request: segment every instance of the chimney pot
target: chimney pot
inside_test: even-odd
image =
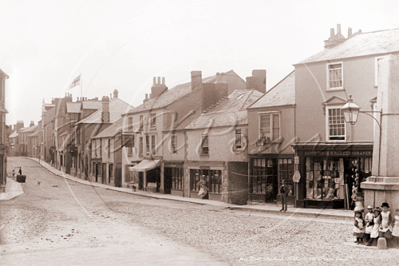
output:
[[[145,100],[149,99],[148,98],[148,94],[146,92],[145,96]]]
[[[333,32],[335,32],[334,28],[331,28],[330,31],[330,37],[334,37],[335,33]]]
[[[165,82],[165,77],[162,77],[162,83],[164,86]]]
[[[348,36],[349,38],[352,34],[352,28],[349,27],[348,30]]]
[[[341,24],[337,24],[337,35],[341,34]]]

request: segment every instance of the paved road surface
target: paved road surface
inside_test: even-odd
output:
[[[131,222],[130,216],[135,214],[116,213],[109,205],[115,206],[119,202],[123,202],[127,207],[138,201],[143,201],[143,198],[88,186],[75,183],[54,175],[31,160],[24,158],[9,158],[8,160],[9,171],[16,166],[23,166],[23,174],[27,174],[27,181],[23,186],[25,193],[15,199],[0,202],[1,219],[0,224],[1,228],[0,241],[1,246],[0,255],[1,265],[226,265],[226,263],[185,244],[178,243],[143,226]],[[152,204],[157,200],[144,199]],[[170,202],[162,202],[161,204],[170,204]]]

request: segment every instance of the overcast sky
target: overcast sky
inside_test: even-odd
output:
[[[6,86],[7,124],[15,124],[17,120],[23,120],[26,127],[32,119],[36,124],[41,118],[41,107],[43,99],[49,103],[53,97],[63,97],[66,92],[72,93],[74,100],[82,95],[80,86],[67,90],[70,83],[81,73],[83,84],[82,91],[84,96],[89,98],[107,96],[115,89],[119,89],[119,97],[134,106],[141,104],[145,93],[149,93],[154,76],[165,77],[167,86],[171,88],[178,84],[190,81],[190,70],[201,70],[204,77],[232,69],[245,80],[253,69],[267,69],[267,90],[293,70],[292,65],[322,50],[331,28],[340,22],[345,38],[349,26],[355,32],[360,29],[365,32],[399,27],[399,5],[394,1],[227,1],[150,1],[106,0],[91,1],[77,0],[60,1],[48,0],[22,1],[0,0],[0,68],[10,76]]]

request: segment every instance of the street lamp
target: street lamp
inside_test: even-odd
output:
[[[350,125],[354,125],[357,121],[360,108],[360,107],[353,103],[352,95],[349,95],[349,98],[346,104],[341,108],[341,112],[343,112],[344,116],[346,122],[352,124]]]
[[[380,176],[380,171],[381,149],[381,135],[382,127],[380,123],[382,114],[382,110],[380,111],[360,111],[360,107],[358,106],[353,102],[352,95],[349,95],[349,98],[347,102],[341,109],[341,111],[344,115],[344,116],[346,123],[351,123],[349,124],[354,125],[357,121],[358,115],[359,113],[363,113],[371,117],[375,120],[379,127],[379,141],[378,146],[379,144],[378,153],[378,162],[377,177]],[[380,121],[377,120],[375,116],[370,114],[371,113],[380,113]],[[377,178],[376,179],[375,177],[374,182],[376,182]],[[375,195],[374,196],[374,201],[375,201]],[[375,202],[374,202],[374,206],[375,206]],[[375,194],[375,190],[374,193]]]

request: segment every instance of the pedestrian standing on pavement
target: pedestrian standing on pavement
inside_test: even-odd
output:
[[[18,172],[20,176],[21,174],[22,176],[22,168],[20,167]]]
[[[205,176],[203,175],[198,183],[198,185],[200,188],[199,194],[198,194],[202,199],[206,199],[210,198],[208,196],[208,188],[206,183]]]
[[[287,210],[287,197],[289,190],[289,188],[285,185],[285,181],[284,178],[281,182],[280,191],[279,191],[281,196],[282,204],[282,209],[279,211],[283,211],[286,212]]]

